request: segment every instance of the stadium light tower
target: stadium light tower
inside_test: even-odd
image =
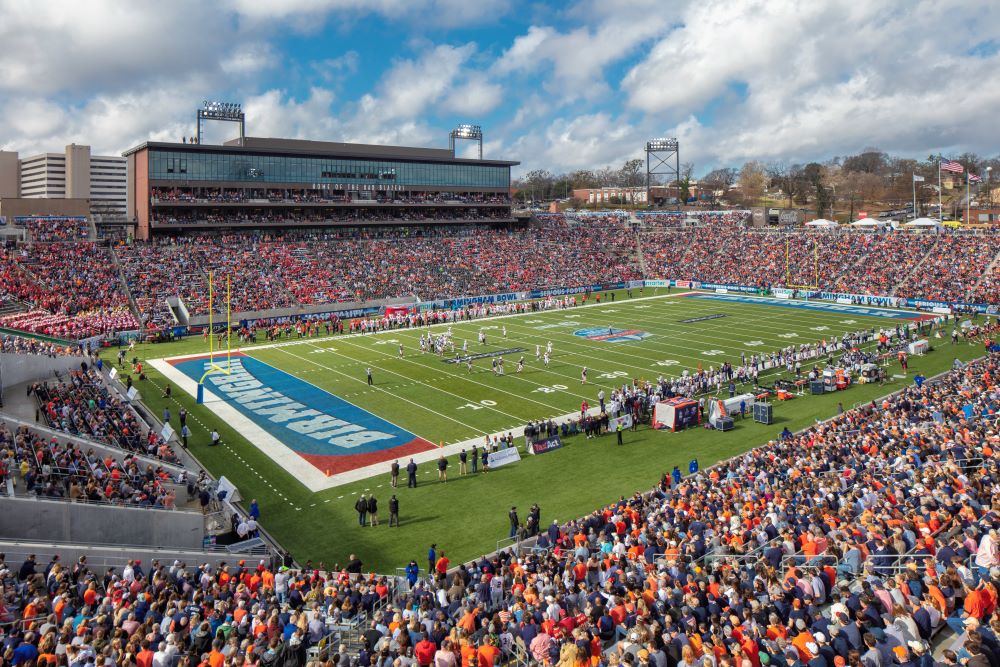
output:
[[[651,194],[652,176],[672,176],[673,181],[679,180],[679,141],[675,138],[656,138],[647,141],[645,148],[647,163],[646,176],[647,204],[651,205],[653,201]],[[668,185],[671,179],[667,179]]]
[[[478,159],[482,161],[483,134],[480,126],[472,124],[460,124],[449,133],[449,148],[454,158],[455,154],[456,144],[456,139],[474,140],[478,142]]]
[[[202,129],[203,121],[208,120],[235,122],[239,124],[240,132],[240,144],[244,145],[245,133],[245,117],[241,104],[204,100],[202,108],[198,109],[196,116],[197,131],[196,135],[198,144],[202,144]]]

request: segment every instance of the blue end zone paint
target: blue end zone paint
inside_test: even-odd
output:
[[[294,451],[314,463],[326,457],[347,457],[363,464],[370,460],[372,454],[411,445],[419,445],[420,449],[430,448],[430,443],[338,397],[256,359],[248,356],[233,356],[231,375],[211,374],[204,380],[209,390]],[[208,367],[208,360],[200,359],[172,362],[177,369],[197,382]]]
[[[912,312],[887,310],[854,305],[840,304],[814,303],[798,301],[792,301],[767,297],[754,297],[724,294],[687,294],[683,298],[701,299],[783,307],[788,308],[819,311],[893,319],[914,320],[923,318],[920,314]]]

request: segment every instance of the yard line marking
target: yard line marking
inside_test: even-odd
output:
[[[403,401],[423,410],[430,412],[478,433],[485,435],[487,432],[476,427],[449,416],[382,388],[376,386],[377,390],[393,396],[394,399]],[[284,353],[307,362],[311,363],[358,382],[365,382],[367,381],[311,360],[303,356],[295,354],[284,349],[278,348],[280,352]],[[302,380],[305,382],[328,393],[332,393],[318,385]],[[433,442],[434,438],[423,438],[429,442]],[[409,429],[402,429],[407,431],[414,432],[415,435],[420,435]],[[360,406],[354,406],[364,410]]]

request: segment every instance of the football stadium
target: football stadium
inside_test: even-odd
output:
[[[726,156],[691,144],[710,135],[641,137],[620,170],[565,167],[527,140],[485,141],[493,126],[462,121],[442,141],[391,141],[312,118],[287,137],[253,136],[281,125],[242,103],[194,101],[191,122],[170,118],[137,134],[138,123],[87,139],[102,148],[127,139],[113,156],[73,142],[62,152],[25,156],[0,150],[0,666],[263,666],[335,667],[997,667],[1000,664],[1000,215],[990,173],[1000,163],[932,138],[895,156],[861,144],[788,149],[788,160],[764,164],[749,152],[741,170],[719,156],[697,181],[681,153]],[[367,95],[360,122],[376,125],[383,89]],[[296,86],[301,68],[284,62],[281,75]],[[355,72],[359,54],[325,67]],[[22,137],[11,145],[29,154],[35,145]]]

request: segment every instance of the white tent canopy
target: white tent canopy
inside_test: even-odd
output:
[[[941,224],[939,220],[923,217],[904,224],[907,227],[939,227]]]
[[[888,221],[882,221],[875,219],[866,218],[855,221],[851,223],[852,226],[861,227],[874,227],[881,226],[888,223]]]
[[[805,226],[816,227],[835,227],[840,225],[836,222],[831,220],[821,218],[805,223]]]

